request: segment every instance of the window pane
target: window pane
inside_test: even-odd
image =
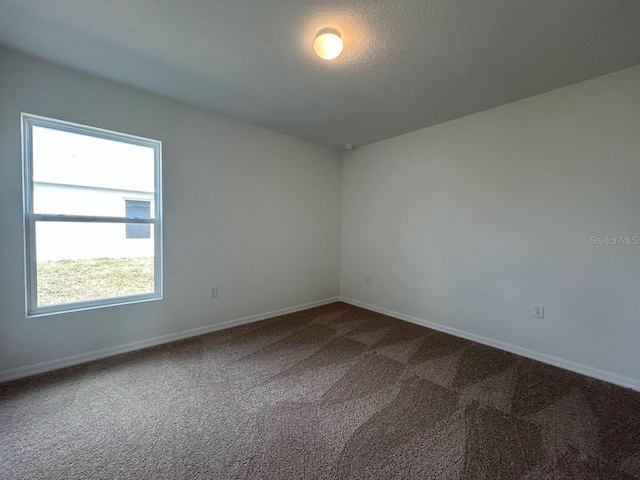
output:
[[[33,204],[35,213],[66,214],[123,217],[126,213],[124,198],[133,198],[151,203],[150,214],[153,215],[155,153],[153,148],[42,127],[34,126],[32,130],[33,150]]]
[[[132,241],[126,238],[126,229],[132,224],[97,223],[42,222],[36,222],[37,296],[37,307],[67,303],[133,295],[154,293],[154,248],[153,229],[149,227],[150,233],[149,238]]]

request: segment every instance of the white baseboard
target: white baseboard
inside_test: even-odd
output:
[[[340,301],[392,317],[459,337],[506,351],[564,369],[630,389],[640,391],[640,379],[636,379],[557,357],[531,350],[511,344],[446,326],[379,307],[345,297],[340,297]]]
[[[142,340],[94,351],[29,365],[7,370],[0,372],[0,383],[55,370],[79,364],[145,348],[197,336],[237,326],[255,322],[332,303],[339,301],[339,296],[319,301],[304,304],[224,322]]]

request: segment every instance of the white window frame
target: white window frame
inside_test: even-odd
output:
[[[35,115],[22,112],[21,116],[22,134],[24,236],[25,254],[25,300],[26,316],[31,317],[90,309],[163,299],[162,202],[162,145],[161,141],[136,136]],[[118,217],[54,214],[36,214],[33,210],[33,191],[34,193],[32,127],[42,127],[104,139],[148,147],[154,149],[154,179],[155,189],[153,203],[153,218],[146,219]],[[44,306],[38,307],[37,296],[36,222],[42,222],[133,223],[151,224],[154,232],[154,292],[148,293]]]

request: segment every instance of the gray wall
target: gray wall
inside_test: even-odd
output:
[[[0,371],[74,355],[334,297],[339,294],[341,171],[341,154],[295,139],[215,115],[206,111],[6,50],[0,52]],[[161,301],[27,319],[24,314],[24,294],[20,122],[21,111],[161,140],[163,144],[165,251],[165,298]],[[220,297],[214,300],[207,298],[211,285],[219,285]]]
[[[341,159],[338,153],[157,96],[5,50],[0,52],[0,372],[29,365],[330,298],[340,294],[350,299],[500,343],[602,371],[640,384],[640,246],[592,246],[590,236],[640,235],[640,66],[361,148]],[[29,319],[24,317],[20,134],[19,112],[24,111],[162,140],[164,145],[165,300]],[[531,319],[531,307],[538,302],[546,306],[545,320]],[[211,285],[220,285],[220,298],[211,301],[207,296]]]
[[[638,66],[480,113],[367,146],[344,156],[343,172],[342,265],[341,292],[344,297],[513,346],[608,372],[640,387],[640,245],[592,246],[590,236],[640,235],[640,70]],[[531,318],[532,304],[545,304],[547,313],[543,321]]]

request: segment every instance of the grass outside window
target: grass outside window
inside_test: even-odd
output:
[[[43,306],[106,298],[118,297],[150,293],[154,292],[154,260],[151,256],[140,258],[106,258],[71,260],[49,261],[38,262],[37,266],[38,288],[38,305]]]

